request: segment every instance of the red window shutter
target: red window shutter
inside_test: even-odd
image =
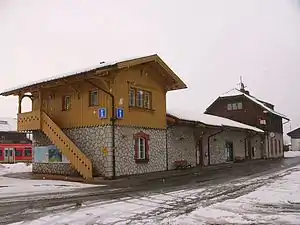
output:
[[[150,139],[145,139],[145,146],[146,154],[145,152],[146,156],[147,161],[149,158],[149,141],[148,140]]]
[[[135,160],[138,159],[138,150],[139,152],[138,145],[138,140],[139,140],[136,136],[135,141],[134,149],[135,151],[135,155],[134,156]]]

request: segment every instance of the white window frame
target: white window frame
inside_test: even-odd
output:
[[[149,92],[144,92],[144,106],[146,109],[150,109],[150,106],[151,96]]]
[[[135,106],[136,105],[136,101],[135,103],[136,99],[136,92],[134,88],[130,88],[129,93],[129,106]]]
[[[232,110],[237,110],[238,108],[237,103],[233,103],[232,106]]]
[[[65,95],[67,96],[64,96],[63,102],[64,100],[64,105],[63,108],[64,106],[63,110],[67,110],[65,111],[70,110],[71,106],[71,96],[70,95]],[[68,98],[68,102],[67,100]]]
[[[143,108],[144,106],[144,94],[142,90],[138,90],[137,93],[137,100],[136,98],[137,103],[137,107]]]
[[[238,110],[244,109],[243,108],[243,103],[242,102],[238,102],[237,105]]]
[[[230,103],[227,104],[227,109],[228,111],[232,111],[232,104]]]
[[[136,140],[138,141],[138,145],[137,148],[138,146],[137,152],[138,150],[137,155],[137,159],[144,159],[142,160],[146,159],[146,139],[142,137],[140,137]]]
[[[97,90],[93,90],[95,91],[91,91],[90,94],[90,106],[98,106],[99,104],[99,94]]]

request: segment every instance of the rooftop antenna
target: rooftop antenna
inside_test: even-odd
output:
[[[242,80],[242,76],[240,76],[240,81],[239,86],[240,84],[240,90],[243,91],[245,90],[246,86],[244,84]]]

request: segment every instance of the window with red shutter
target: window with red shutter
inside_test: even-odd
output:
[[[140,133],[134,134],[135,146],[134,147],[135,153],[135,159],[136,163],[144,163],[149,161],[149,135],[148,135],[143,132],[138,132]]]

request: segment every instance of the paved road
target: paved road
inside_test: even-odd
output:
[[[125,182],[113,182],[106,187],[95,187],[82,189],[63,193],[41,194],[26,196],[20,196],[13,198],[0,198],[0,224],[6,224],[26,220],[32,220],[54,212],[76,206],[80,207],[83,202],[90,201],[97,201],[118,199],[125,197],[134,198],[144,196],[148,196],[154,193],[167,193],[172,191],[181,190],[197,189],[203,187],[209,187],[209,193],[205,194],[193,199],[183,199],[174,206],[174,214],[179,215],[193,210],[199,202],[208,205],[225,198],[230,198],[240,196],[248,193],[263,185],[269,181],[262,179],[258,182],[239,184],[233,185],[237,179],[249,179],[275,173],[285,169],[291,168],[296,165],[300,164],[300,157],[279,160],[257,161],[229,165],[225,170],[224,167],[196,171],[179,176],[159,178],[129,184]],[[159,209],[152,214],[159,218],[159,212],[164,212],[164,209]],[[274,175],[270,180],[279,178],[282,175]],[[151,212],[145,216],[151,216]],[[141,218],[132,218],[134,220]]]

